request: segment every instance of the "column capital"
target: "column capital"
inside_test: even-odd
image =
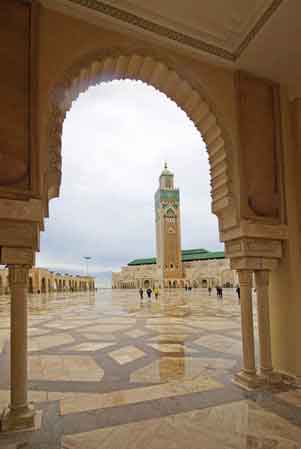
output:
[[[252,285],[252,274],[253,274],[252,270],[246,270],[240,269],[236,271],[238,272],[239,282],[240,286],[247,286],[251,287]]]
[[[0,263],[7,266],[14,265],[26,265],[35,266],[35,251],[29,248],[7,247],[2,247],[0,256]]]
[[[26,287],[28,282],[29,270],[31,269],[31,265],[21,265],[16,264],[12,265],[7,265],[9,270],[9,280],[10,286],[21,286]]]
[[[225,242],[225,255],[230,258],[230,262],[231,268],[237,270],[241,269],[258,270],[276,270],[279,262],[282,257],[283,250],[282,247],[282,240],[273,238],[259,238],[243,236],[242,237],[230,240]]]

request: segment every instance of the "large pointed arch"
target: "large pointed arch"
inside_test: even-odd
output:
[[[154,87],[163,93],[176,103],[187,115],[193,122],[205,141],[209,158],[211,183],[212,211],[220,217],[224,210],[232,205],[231,190],[231,148],[226,143],[230,139],[226,139],[218,120],[207,99],[187,81],[180,76],[175,70],[170,68],[163,62],[150,57],[137,54],[132,55],[102,56],[98,58],[93,58],[90,62],[78,65],[54,88],[51,100],[48,133],[49,153],[47,181],[49,199],[58,196],[61,178],[61,139],[63,122],[67,111],[71,108],[73,102],[80,94],[92,86],[102,82],[125,79],[140,80]]]

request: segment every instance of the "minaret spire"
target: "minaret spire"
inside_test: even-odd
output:
[[[170,190],[174,189],[174,176],[173,174],[168,168],[167,162],[164,163],[164,168],[161,173],[159,180],[161,189]]]
[[[183,273],[181,251],[180,207],[180,191],[174,187],[174,174],[168,168],[166,161],[164,167],[160,175],[159,182],[159,187],[155,195],[156,228],[157,250],[157,267],[159,271],[160,281],[161,285],[168,286],[175,286],[179,280],[183,279]]]

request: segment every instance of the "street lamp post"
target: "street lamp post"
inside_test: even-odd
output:
[[[85,258],[86,264],[86,274],[88,277],[88,264],[91,259],[93,258],[89,256],[83,256],[84,260]]]

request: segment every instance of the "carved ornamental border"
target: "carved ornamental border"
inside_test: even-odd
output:
[[[158,24],[153,21],[146,19],[120,8],[111,5],[100,0],[68,0],[73,3],[88,8],[126,23],[157,35],[182,44],[199,51],[203,51],[233,62],[237,60],[250,43],[267,22],[273,14],[282,4],[284,0],[274,0],[261,16],[259,18],[252,28],[237,48],[233,53],[221,47],[208,43],[202,39],[198,39],[183,33],[174,30],[166,26]]]

